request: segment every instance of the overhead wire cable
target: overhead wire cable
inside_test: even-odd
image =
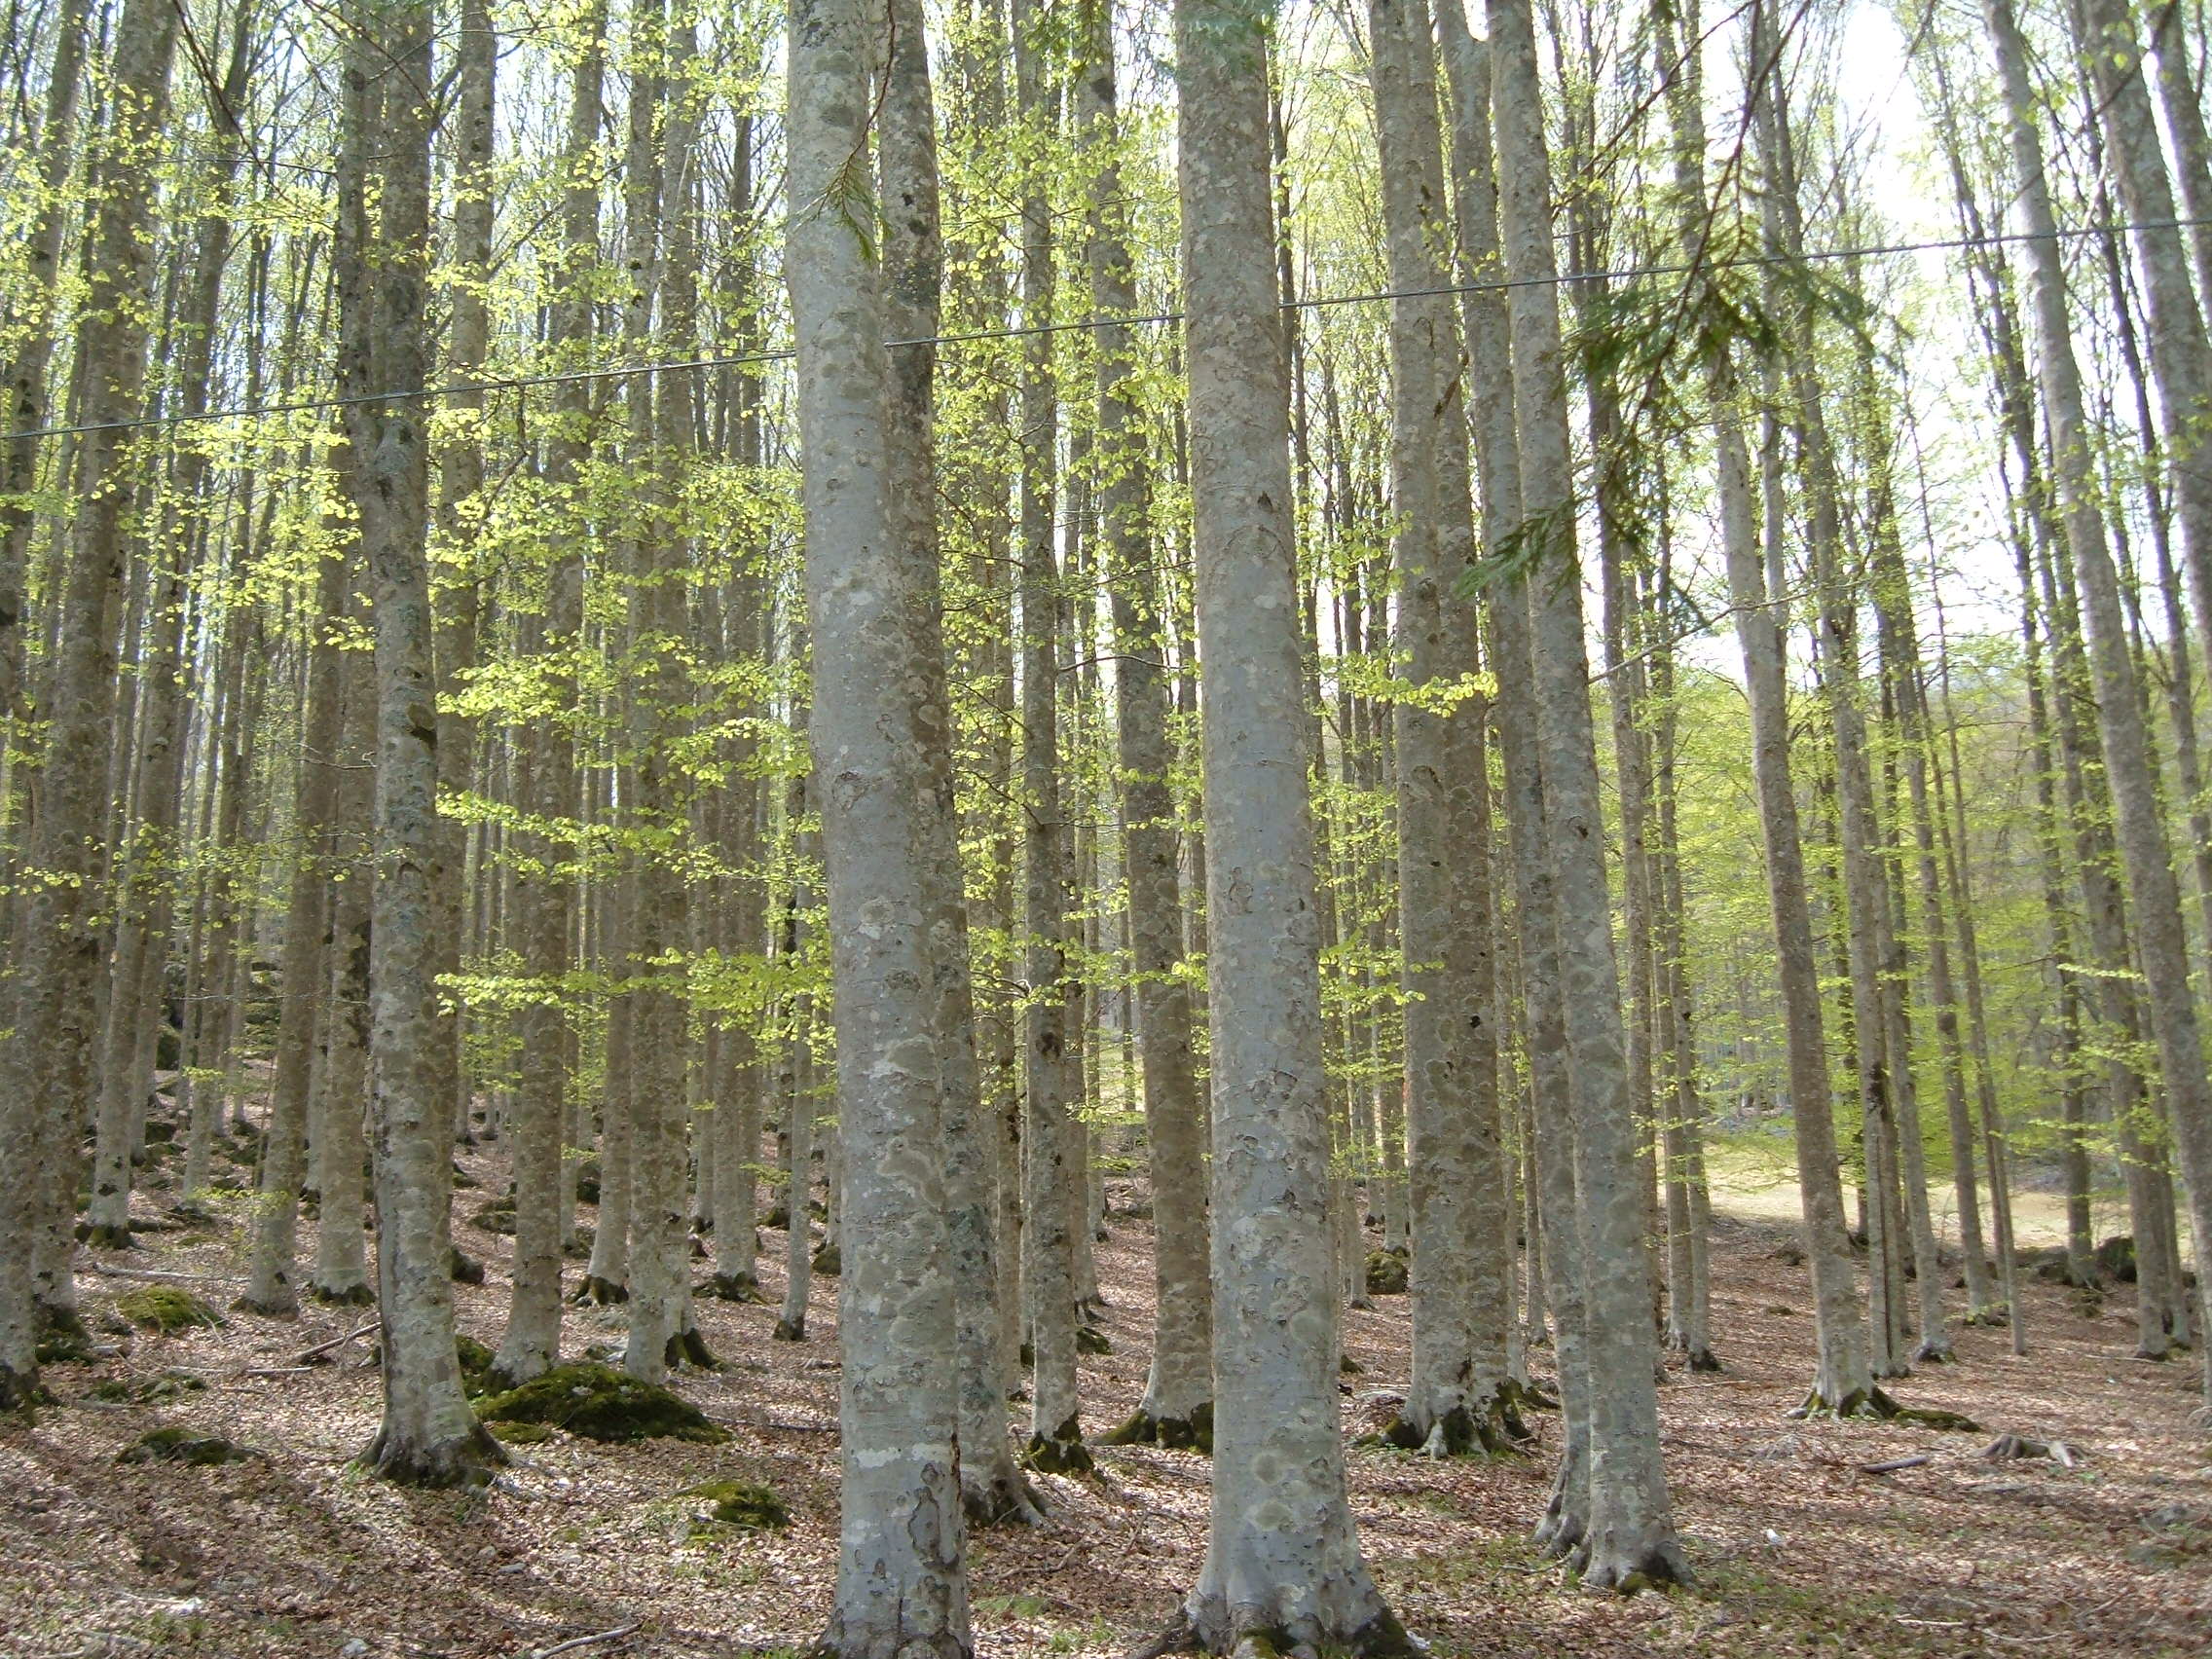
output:
[[[111,422],[42,426],[8,432],[4,442],[280,416],[393,402],[431,400],[650,375],[763,365],[794,358],[791,349],[492,378],[457,384],[138,417]],[[2044,240],[2043,232],[1993,232],[1977,235],[1782,254],[1750,254],[1725,258],[1493,279],[1429,287],[1304,297],[1280,303],[1280,311],[1303,311],[1596,281],[1629,281],[1722,270],[1884,258]],[[1180,310],[886,340],[889,351],[923,346],[958,346],[1118,327],[1162,326],[1184,320]],[[2152,221],[2125,221],[2061,228],[2049,234],[2053,240],[2075,240],[2153,230],[2189,229],[2212,224],[2205,216],[2189,216]]]

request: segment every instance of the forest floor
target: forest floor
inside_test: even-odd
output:
[[[773,1343],[774,1308],[698,1301],[699,1325],[725,1369],[682,1375],[679,1389],[733,1433],[729,1444],[550,1442],[514,1448],[514,1465],[485,1493],[405,1492],[367,1479],[349,1463],[376,1426],[379,1391],[365,1338],[338,1347],[338,1363],[294,1370],[301,1351],[361,1326],[362,1309],[313,1308],[295,1323],[230,1312],[224,1327],[99,1339],[126,1351],[47,1374],[58,1405],[0,1433],[0,1654],[16,1659],[169,1654],[521,1659],[577,1638],[635,1628],[581,1654],[670,1659],[801,1646],[824,1626],[836,1541],[834,1280],[817,1279],[806,1343]],[[1968,1414],[1979,1432],[1787,1420],[1810,1375],[1812,1325],[1804,1272],[1778,1256],[1786,1229],[1720,1215],[1713,1253],[1716,1376],[1669,1372],[1661,1394],[1669,1473],[1695,1585],[1623,1600],[1579,1595],[1524,1541],[1546,1492],[1559,1424],[1542,1413],[1531,1456],[1438,1463],[1396,1452],[1352,1451],[1349,1479],[1364,1549],[1405,1624],[1442,1655],[2094,1654],[2212,1653],[2212,1436],[2192,1422],[2195,1367],[2134,1362],[2129,1290],[2095,1299],[2041,1282],[2026,1287],[2030,1357],[2011,1359],[2002,1331],[1957,1331],[1960,1360],[1894,1385],[1901,1401]],[[1198,1455],[1102,1447],[1095,1478],[1043,1480],[1049,1525],[971,1539],[977,1650],[988,1655],[1118,1655],[1163,1625],[1198,1568],[1206,1535],[1207,1469]],[[1122,1419],[1140,1395],[1149,1346],[1148,1225],[1117,1212],[1098,1250],[1112,1353],[1084,1359],[1085,1425],[1094,1438]],[[1408,1305],[1395,1296],[1346,1317],[1346,1436],[1379,1426],[1408,1367]],[[242,1194],[220,1228],[154,1235],[97,1266],[177,1275],[221,1307],[242,1284]],[[492,1147],[460,1160],[481,1189],[457,1195],[457,1237],[490,1267],[485,1284],[458,1289],[463,1330],[497,1343],[511,1241],[465,1221],[505,1180],[504,1154]],[[792,1508],[789,1530],[752,1532],[709,1521],[683,1488],[731,1477],[772,1485]],[[222,1466],[118,1465],[117,1453],[150,1428],[226,1435],[261,1456]],[[1985,1462],[1981,1450],[2002,1431],[2066,1443],[2078,1461]],[[102,1272],[81,1256],[80,1296],[97,1331],[120,1294],[153,1281]],[[566,1351],[621,1340],[619,1311],[573,1310]],[[101,1401],[102,1394],[186,1372],[207,1386],[150,1404]],[[763,1231],[763,1277],[779,1293],[783,1233]],[[1882,1475],[1862,1466],[1924,1456],[1927,1461]]]

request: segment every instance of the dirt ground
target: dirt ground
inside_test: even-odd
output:
[[[231,1312],[223,1329],[98,1339],[127,1351],[48,1373],[58,1405],[0,1433],[0,1654],[27,1659],[154,1654],[519,1659],[574,1639],[635,1627],[582,1653],[676,1659],[801,1646],[823,1627],[836,1553],[834,1280],[818,1280],[806,1344],[773,1343],[774,1309],[699,1301],[699,1324],[724,1369],[682,1376],[680,1389],[734,1434],[730,1444],[605,1446],[563,1436],[526,1448],[487,1493],[390,1490],[349,1466],[377,1421],[378,1384],[363,1339],[342,1346],[339,1363],[296,1370],[295,1355],[362,1324],[360,1309],[313,1309],[295,1323]],[[1440,1655],[2212,1654],[2212,1435],[2193,1422],[2194,1366],[2134,1362],[2127,1289],[2090,1306],[2056,1285],[2028,1288],[2030,1357],[2009,1358],[2002,1331],[1959,1331],[1960,1362],[1897,1383],[1900,1400],[1969,1414],[1980,1432],[1787,1420],[1808,1378],[1812,1324],[1804,1272],[1775,1257],[1780,1227],[1721,1217],[1714,1250],[1717,1377],[1670,1372],[1662,1394],[1669,1470],[1695,1585],[1620,1601],[1579,1595],[1523,1541],[1543,1501],[1559,1426],[1541,1414],[1533,1456],[1440,1464],[1394,1452],[1353,1451],[1350,1482],[1365,1550],[1406,1625]],[[1045,1479],[1049,1526],[975,1536],[971,1557],[979,1653],[1117,1655],[1164,1623],[1199,1566],[1206,1527],[1207,1464],[1194,1454],[1103,1447],[1095,1479]],[[1148,1226],[1117,1213],[1099,1252],[1113,1353],[1084,1359],[1085,1425],[1094,1437],[1120,1421],[1140,1395],[1149,1342]],[[1405,1299],[1347,1315],[1346,1434],[1380,1425],[1408,1363]],[[142,1235],[142,1247],[99,1264],[175,1274],[223,1307],[242,1283],[241,1196],[219,1229]],[[463,1329],[497,1342],[510,1241],[464,1221],[506,1178],[497,1148],[461,1159],[482,1189],[457,1196],[458,1237],[491,1272],[459,1294]],[[713,1522],[681,1489],[727,1476],[773,1485],[793,1512],[788,1530],[747,1531]],[[117,1465],[117,1453],[151,1428],[228,1435],[261,1456],[223,1466]],[[1987,1462],[1978,1454],[2001,1431],[2064,1442],[2078,1460]],[[175,1371],[207,1386],[150,1404],[88,1398],[103,1382],[146,1383]],[[95,1328],[138,1280],[98,1272],[85,1256],[79,1290]],[[619,1339],[619,1314],[573,1309],[566,1351]],[[783,1234],[763,1232],[763,1275],[778,1294]],[[1861,1466],[1923,1455],[1927,1462],[1882,1475]]]

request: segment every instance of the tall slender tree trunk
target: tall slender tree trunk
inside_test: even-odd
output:
[[[935,975],[932,1036],[938,1049],[949,1269],[955,1284],[962,1496],[969,1520],[979,1524],[1037,1519],[1036,1504],[1013,1456],[1000,1358],[996,1262],[997,1126],[984,1110],[976,1048],[970,941],[953,771],[953,732],[946,680],[936,495],[934,347],[903,347],[893,354],[886,457],[894,534],[917,598],[910,682],[917,691],[912,733],[930,779],[922,852]],[[933,94],[921,0],[889,0],[892,43],[878,131],[884,203],[885,323],[893,338],[921,341],[939,332],[943,262]]]
[[[1080,1076],[1069,1051],[1072,987],[1066,961],[1070,837],[1061,799],[1058,691],[1061,593],[1055,555],[1055,475],[1058,421],[1051,334],[1039,332],[1025,338],[1020,399],[1021,466],[1019,485],[1023,896],[1026,1097],[1022,1143],[1024,1309],[1032,1354],[1031,1429],[1024,1460],[1047,1472],[1079,1472],[1091,1466],[1079,1419],[1073,1187],[1079,1180],[1070,1099],[1080,1099]],[[1036,330],[1054,315],[1051,206],[1043,166],[1032,161],[1021,197],[1021,308],[1024,324]],[[1051,131],[1052,98],[1043,58],[1047,43],[1032,0],[1020,0],[1013,10],[1017,111],[1040,137]]]
[[[559,1360],[564,1242],[573,1172],[565,1163],[572,1036],[569,1004],[560,987],[571,970],[577,883],[568,867],[577,849],[567,828],[576,816],[575,659],[582,648],[582,506],[574,498],[588,454],[592,411],[588,383],[571,382],[556,387],[554,424],[546,445],[545,481],[565,512],[552,547],[543,623],[524,630],[540,648],[551,716],[515,734],[516,794],[543,829],[525,834],[523,846],[535,865],[516,876],[514,938],[535,992],[515,1020],[522,1069],[509,1139],[515,1178],[515,1256],[507,1322],[494,1360],[498,1379],[514,1385],[541,1373]],[[591,335],[593,307],[584,278],[599,261],[599,185],[593,171],[605,77],[606,9],[595,0],[579,21],[584,35],[571,76],[562,166],[562,268],[566,280],[548,318],[548,348],[564,364],[582,350]]]
[[[351,586],[346,557],[325,552],[318,565],[294,794],[294,844],[279,977],[279,1019],[257,1207],[254,1211],[246,1309],[276,1317],[296,1310],[297,1226],[308,1120],[308,1101],[316,1024],[326,1004],[328,937],[333,868],[331,829],[337,804],[342,681],[341,655],[335,632]]]
[[[89,283],[75,346],[82,378],[80,416],[92,426],[78,447],[74,516],[55,608],[66,620],[52,653],[37,811],[22,862],[35,880],[21,903],[15,940],[10,1035],[0,1046],[0,1410],[30,1404],[36,1390],[40,1318],[74,1325],[71,1230],[95,1036],[101,903],[94,852],[106,821],[105,778],[117,625],[125,575],[124,509],[130,485],[130,434],[119,426],[143,413],[149,293],[151,194],[140,187],[139,169],[151,166],[166,123],[178,15],[159,0],[128,0],[114,24],[109,123],[98,143],[86,265]]]
[[[1187,981],[1180,976],[1182,897],[1176,862],[1165,635],[1147,528],[1151,499],[1147,449],[1133,379],[1136,367],[1128,331],[1119,320],[1138,311],[1120,165],[1122,144],[1109,7],[1095,0],[1086,8],[1085,62],[1076,87],[1086,142],[1103,152],[1094,181],[1088,248],[1091,304],[1102,322],[1097,331],[1098,521],[1113,612],[1121,813],[1134,986],[1130,992],[1141,1056],[1148,1162],[1153,1191],[1155,1302],[1153,1352],[1143,1397],[1131,1418],[1107,1438],[1113,1442],[1210,1449],[1212,1428],[1211,1315],[1205,1177]]]
[[[355,501],[371,586],[376,646],[377,733],[369,991],[384,1419],[363,1459],[383,1477],[413,1485],[479,1482],[504,1456],[468,1409],[456,1351],[449,1226],[451,1104],[438,1047],[451,1040],[436,1004],[433,873],[438,858],[436,719],[425,546],[429,497],[424,405],[406,397],[350,406]],[[429,252],[432,13],[424,0],[356,0],[347,11],[346,113],[348,163],[340,208],[359,224],[362,262],[344,321],[350,390],[421,387],[428,377],[424,274]],[[369,233],[369,174],[376,182],[376,229]]]
[[[870,233],[875,207],[867,168],[850,166],[866,145],[874,104],[870,80],[888,21],[873,0],[796,0],[791,15],[788,263],[798,354],[809,609],[815,648],[813,740],[827,865],[837,1045],[838,1118],[848,1152],[843,1210],[850,1227],[839,1285],[842,1525],[836,1592],[823,1647],[847,1659],[964,1659],[971,1649],[958,1463],[959,1379],[956,1302],[946,1229],[933,877],[921,835],[934,815],[932,768],[913,728],[928,688],[915,682],[922,604],[889,493],[891,365],[884,348],[882,282]],[[804,1228],[804,1192],[795,1151],[790,1225]]]
[[[2028,244],[2041,374],[2067,545],[2082,591],[2097,712],[2127,890],[2133,903],[2134,936],[2177,1153],[2187,1181],[2199,1252],[2212,1235],[2212,1080],[2205,1072],[2197,1014],[2189,981],[2186,926],[2167,836],[2152,779],[2138,685],[2118,583],[2098,505],[2078,370],[2067,321],[2065,288],[2028,80],[2025,51],[2009,0],[1985,0],[1985,12],[2004,85],[2021,209],[2032,239]],[[2207,1360],[2206,1388],[2212,1391],[2212,1360]],[[2174,457],[2178,484],[2183,457]]]
[[[1411,1647],[1361,1558],[1346,1496],[1336,1395],[1336,1314],[1327,1211],[1328,1087],[1323,1060],[1300,615],[1293,573],[1287,401],[1272,255],[1266,41],[1273,7],[1177,0],[1178,141],[1198,627],[1200,631],[1209,916],[1216,1387],[1212,1523],[1205,1562],[1181,1617],[1191,1641],[1224,1655],[1252,1641],[1277,1650],[1325,1644],[1364,1654],[1401,1654]]]
[[[1430,19],[1425,0],[1374,0],[1370,7],[1370,74],[1377,115],[1390,283],[1414,296],[1391,303],[1391,526],[1398,603],[1392,656],[1416,691],[1461,690],[1448,707],[1404,697],[1394,706],[1400,934],[1406,1000],[1404,1069],[1412,1253],[1413,1366],[1406,1401],[1386,1437],[1442,1456],[1499,1446],[1498,1394],[1505,1378],[1505,1332],[1497,1298],[1485,1299],[1483,1328],[1476,1329],[1476,1263],[1496,1233],[1487,1212],[1495,1202],[1494,1039],[1487,1010],[1488,895],[1469,848],[1487,777],[1476,768],[1484,712],[1465,685],[1476,666],[1474,616],[1461,592],[1473,552],[1467,428],[1449,279],[1452,223],[1444,184]]]
[[[1579,1234],[1584,1259],[1592,1450],[1588,1528],[1573,1557],[1587,1586],[1624,1591],[1686,1577],[1660,1455],[1646,1232],[1648,1199],[1639,1175],[1618,972],[1614,953],[1572,514],[1570,456],[1549,203],[1550,171],[1542,122],[1532,21],[1526,0],[1493,0],[1489,12],[1503,244],[1508,276],[1522,283],[1509,296],[1528,595],[1546,828],[1557,877],[1554,889],[1562,999],[1567,1008]]]
[[[1775,938],[1789,1096],[1808,1265],[1815,1297],[1817,1358],[1807,1410],[1850,1416],[1876,1403],[1865,1326],[1855,1287],[1833,1119],[1820,977],[1791,756],[1785,625],[1787,599],[1770,588],[1760,551],[1758,508],[1733,361],[1725,345],[1708,350],[1704,370],[1715,445],[1722,546],[1748,691],[1754,779]],[[1706,194],[1701,166],[1679,172],[1685,238],[1699,238]],[[1694,106],[1677,103],[1677,156],[1703,156],[1703,130]]]
[[[465,388],[480,375],[489,347],[489,286],[495,208],[492,169],[498,41],[488,0],[460,0],[453,50],[455,82],[452,238],[448,258],[454,270],[446,369],[454,384]],[[442,449],[437,525],[449,559],[460,566],[436,603],[434,645],[439,719],[439,794],[454,797],[468,792],[477,745],[476,720],[460,706],[459,695],[475,664],[480,603],[478,571],[468,547],[482,532],[485,503],[479,498],[485,481],[482,391],[462,389],[446,400],[461,425]],[[463,911],[469,826],[458,815],[440,819],[441,850],[431,887],[438,913],[436,973],[442,979],[459,976],[462,965]],[[441,1040],[442,1086],[452,1103],[455,1137],[470,1140],[470,1087],[465,1068],[461,1018],[447,1021]]]

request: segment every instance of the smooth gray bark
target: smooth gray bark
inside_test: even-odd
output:
[[[958,1463],[959,1372],[945,1204],[932,875],[921,833],[934,812],[929,759],[915,740],[913,711],[928,695],[914,681],[921,594],[897,535],[888,472],[889,364],[872,224],[877,203],[863,155],[874,104],[869,72],[886,35],[886,16],[874,0],[794,0],[790,20],[788,271],[799,365],[808,602],[815,652],[812,732],[827,866],[848,1246],[839,1284],[842,1534],[834,1604],[822,1645],[847,1659],[964,1659],[971,1647]],[[791,1226],[804,1228],[804,1192],[794,1158]]]
[[[1111,1442],[1208,1448],[1212,1431],[1211,1305],[1206,1185],[1188,983],[1180,974],[1182,900],[1169,776],[1172,760],[1167,645],[1147,522],[1151,500],[1148,453],[1133,379],[1135,368],[1128,329],[1107,321],[1097,329],[1097,509],[1113,609],[1117,748],[1132,965],[1134,1015],[1142,1067],[1148,1164],[1152,1185],[1155,1294],[1154,1347],[1143,1397],[1131,1418],[1109,1437]],[[1117,150],[1109,147],[1095,179],[1088,247],[1092,307],[1102,319],[1130,316],[1139,311]],[[1087,61],[1077,87],[1086,138],[1095,148],[1122,145],[1108,6],[1094,0],[1088,8]]]
[[[1393,705],[1404,1029],[1404,1088],[1411,1225],[1412,1373],[1405,1403],[1387,1437],[1437,1456],[1494,1447],[1501,1437],[1494,1420],[1505,1371],[1505,1330],[1495,1299],[1486,1301],[1484,1329],[1476,1330],[1476,1264],[1494,1234],[1494,1041],[1488,1014],[1488,873],[1469,855],[1487,775],[1477,769],[1484,711],[1468,683],[1476,665],[1476,628],[1462,591],[1473,550],[1467,430],[1457,335],[1448,287],[1453,228],[1445,191],[1429,13],[1423,0],[1370,0],[1370,72],[1376,111],[1390,284],[1416,296],[1391,303],[1391,537],[1398,597],[1391,663],[1415,691]]]
[[[449,1228],[451,1098],[438,1047],[452,1041],[436,1001],[433,877],[441,832],[436,810],[437,730],[425,542],[429,498],[424,407],[417,400],[397,398],[350,406],[355,502],[372,588],[377,701],[369,1006],[384,1419],[362,1460],[385,1478],[417,1486],[480,1482],[505,1456],[473,1416],[462,1391],[456,1347]],[[424,0],[354,0],[344,72],[351,198],[340,205],[369,232],[368,174],[375,175],[374,230],[358,242],[368,266],[344,327],[354,388],[416,387],[428,381],[425,270],[429,249],[432,13]]]
[[[117,626],[125,583],[125,506],[130,491],[130,433],[106,424],[79,441],[74,511],[58,594],[62,626],[53,646],[37,813],[22,864],[40,876],[20,902],[14,949],[10,1036],[0,1046],[0,1410],[28,1405],[36,1392],[39,1320],[74,1323],[71,1234],[97,1024],[95,987],[101,955],[99,863],[94,853],[107,818],[105,784]],[[76,342],[82,418],[97,426],[142,415],[149,319],[152,195],[136,183],[136,170],[152,164],[166,116],[178,14],[160,0],[129,0],[115,23],[108,128],[98,142],[86,262],[88,281]]]
[[[1236,0],[1177,0],[1178,148],[1203,738],[1208,871],[1216,1344],[1214,1497],[1206,1560],[1182,1615],[1192,1641],[1220,1654],[1325,1644],[1370,1654],[1404,1653],[1410,1645],[1363,1562],[1346,1497],[1337,1402],[1336,1313],[1327,1210],[1328,1089],[1323,1053],[1300,611],[1293,573],[1288,406],[1272,255],[1266,41],[1274,7]]]
[[[2212,1235],[2212,1080],[2206,1076],[2197,1011],[2191,991],[2184,911],[2151,770],[2136,671],[2097,494],[2080,379],[2066,314],[2066,293],[2021,39],[2009,0],[1985,0],[1984,9],[2004,86],[2022,215],[2033,240],[2028,244],[2040,371],[2067,546],[2082,592],[2090,669],[2124,876],[2133,910],[2134,937],[2175,1145],[2189,1190],[2199,1252]],[[2140,92],[2139,66],[2126,67]],[[2212,1362],[2207,1362],[2205,1386],[2212,1390]],[[2177,482],[2184,457],[2176,456]]]
[[[938,1048],[949,1269],[955,1285],[962,1498],[969,1520],[979,1524],[1038,1520],[1034,1497],[1014,1459],[999,1348],[996,1124],[985,1111],[977,1058],[970,944],[953,772],[953,737],[943,636],[936,495],[934,348],[911,345],[893,353],[886,467],[895,537],[916,595],[909,682],[915,689],[913,737],[929,775],[928,819],[920,829],[934,968],[933,1036]],[[879,125],[879,162],[884,197],[885,323],[893,338],[922,340],[939,331],[942,271],[934,102],[921,0],[889,0],[892,45]]]
[[[308,1118],[308,1098],[316,1024],[325,1000],[332,845],[330,826],[335,812],[341,710],[341,662],[333,626],[342,618],[350,586],[346,558],[327,553],[318,562],[293,812],[295,839],[279,979],[280,1006],[267,1137],[251,1237],[248,1287],[241,1303],[255,1311],[279,1317],[296,1310],[297,1224]]]
[[[1489,12],[1502,239],[1508,276],[1524,282],[1508,295],[1523,501],[1519,555],[1527,562],[1537,730],[1554,891],[1575,1133],[1575,1181],[1586,1297],[1591,1436],[1589,1530],[1572,1557],[1587,1586],[1624,1591],[1686,1577],[1660,1455],[1646,1232],[1648,1196],[1639,1174],[1618,972],[1613,945],[1572,510],[1570,451],[1549,201],[1550,169],[1542,123],[1532,19],[1525,0],[1492,0]]]

